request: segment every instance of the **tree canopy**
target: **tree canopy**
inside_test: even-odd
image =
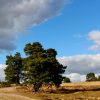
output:
[[[35,91],[36,91],[40,88],[44,81],[45,82],[52,82],[57,86],[59,86],[61,83],[63,79],[62,75],[64,72],[66,68],[67,67],[62,65],[57,61],[56,57],[57,53],[55,49],[50,48],[50,49],[45,50],[39,42],[36,42],[32,44],[26,44],[25,48],[24,49],[25,52],[27,56],[25,59],[24,65],[25,63],[25,69],[29,69],[28,70],[26,74],[27,77],[29,82],[31,82],[34,86]]]
[[[87,74],[86,77],[86,81],[96,81],[98,79],[95,77],[95,73],[91,72]]]

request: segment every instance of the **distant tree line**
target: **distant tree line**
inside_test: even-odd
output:
[[[56,87],[59,87],[61,83],[64,78],[62,75],[64,73],[67,66],[64,66],[57,61],[56,57],[57,53],[55,49],[50,48],[48,49],[44,49],[40,43],[38,42],[34,42],[33,44],[29,43],[25,45],[24,51],[26,55],[26,57],[24,58],[22,58],[20,53],[18,52],[17,51],[15,55],[7,55],[6,60],[6,64],[7,66],[5,70],[5,76],[6,74],[5,78],[8,83],[13,84],[20,84],[21,82],[24,83],[29,84],[33,84],[33,89],[35,92],[39,91],[39,90],[43,83],[48,83],[52,82]]]

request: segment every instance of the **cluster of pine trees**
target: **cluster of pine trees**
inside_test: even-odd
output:
[[[66,66],[64,66],[57,61],[56,57],[57,53],[55,49],[50,48],[48,49],[44,49],[40,43],[38,42],[34,42],[33,44],[29,43],[25,45],[24,51],[26,55],[26,57],[24,58],[22,58],[20,53],[17,52],[14,56],[10,55],[7,56],[6,62],[7,68],[6,66],[5,73],[6,77],[5,78],[8,83],[13,84],[20,84],[20,82],[28,83],[33,84],[33,88],[36,93],[39,90],[43,83],[50,83],[50,82],[54,83],[56,87],[60,87],[59,86],[61,83],[63,79],[62,73],[63,74],[65,72]]]
[[[91,72],[87,74],[86,77],[86,81],[90,82],[93,81],[100,81],[100,76],[96,77],[95,73]]]

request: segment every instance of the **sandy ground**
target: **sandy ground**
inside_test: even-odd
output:
[[[0,93],[0,100],[34,100],[36,99],[32,99],[28,97],[22,96],[15,94],[9,93],[11,94],[4,93]]]
[[[16,94],[16,89],[14,87],[11,87],[7,88],[1,88],[0,91],[0,100],[35,100],[37,99],[28,98],[30,97],[23,96]]]

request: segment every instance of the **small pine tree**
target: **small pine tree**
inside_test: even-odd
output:
[[[66,83],[70,83],[71,82],[70,79],[71,78],[65,77],[64,76],[63,82]]]
[[[91,72],[87,74],[86,77],[86,81],[90,82],[91,81],[97,81],[97,78],[96,78],[94,73],[92,72]]]
[[[4,69],[6,77],[4,78],[8,81],[6,82],[13,84],[11,83],[19,84],[20,82],[20,76],[22,65],[22,59],[20,55],[21,54],[17,52],[15,55],[16,56],[9,55],[11,56],[7,56],[6,64],[7,66],[5,70]]]

